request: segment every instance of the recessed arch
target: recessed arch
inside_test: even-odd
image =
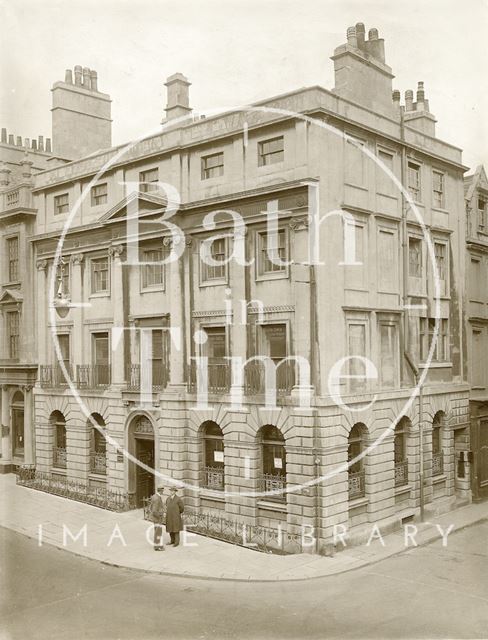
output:
[[[202,444],[202,449],[201,453],[203,462],[202,485],[210,489],[220,491],[224,490],[225,480],[224,436],[221,427],[215,422],[211,420],[207,420],[200,425],[199,432]]]

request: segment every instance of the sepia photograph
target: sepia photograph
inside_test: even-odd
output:
[[[486,640],[488,636],[488,175],[488,0],[0,0],[0,640]]]

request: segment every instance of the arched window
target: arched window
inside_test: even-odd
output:
[[[93,413],[88,421],[88,427],[91,432],[90,455],[90,472],[105,475],[106,473],[107,462],[106,457],[106,440],[104,432],[105,427],[105,423],[101,415],[97,413]],[[93,423],[94,423],[100,427],[100,429],[96,428]]]
[[[215,422],[209,421],[202,425],[201,431],[203,439],[204,457],[204,477],[203,484],[208,488],[215,490],[224,490],[224,443],[222,430]]]
[[[283,436],[278,428],[272,425],[267,425],[262,427],[258,433],[260,439],[262,460],[262,482],[261,491],[271,493],[265,497],[268,499],[278,501],[286,501],[286,495],[284,491],[286,485],[286,458],[285,441]]]
[[[66,425],[66,421],[63,414],[58,411],[51,413],[50,422],[53,432],[53,467],[62,468],[66,468],[67,464],[67,448]]]
[[[348,438],[348,460],[349,464],[348,471],[349,476],[348,480],[349,484],[349,498],[353,499],[361,497],[365,495],[365,481],[364,458],[359,460],[355,460],[362,452],[364,448],[364,443],[366,432],[366,428],[363,424],[359,423],[353,426]]]
[[[437,412],[433,419],[432,430],[432,476],[442,475],[444,470],[443,465],[442,435],[442,426],[443,412]]]
[[[400,486],[408,484],[408,462],[406,448],[406,440],[410,422],[408,418],[403,417],[395,427],[394,440],[394,454],[395,476],[395,486]]]

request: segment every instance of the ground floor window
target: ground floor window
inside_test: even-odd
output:
[[[203,483],[208,489],[220,490],[224,490],[224,446],[223,433],[220,427],[214,422],[209,421],[202,425],[202,431],[204,454],[204,474]]]

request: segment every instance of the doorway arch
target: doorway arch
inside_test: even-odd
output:
[[[148,416],[144,414],[139,414],[132,417],[129,423],[128,430],[128,452],[134,457],[149,468],[154,470],[156,466],[156,460],[154,427],[152,422]],[[128,492],[135,497],[136,508],[142,508],[144,504],[144,500],[152,495],[155,491],[155,474],[129,459],[128,470]]]

